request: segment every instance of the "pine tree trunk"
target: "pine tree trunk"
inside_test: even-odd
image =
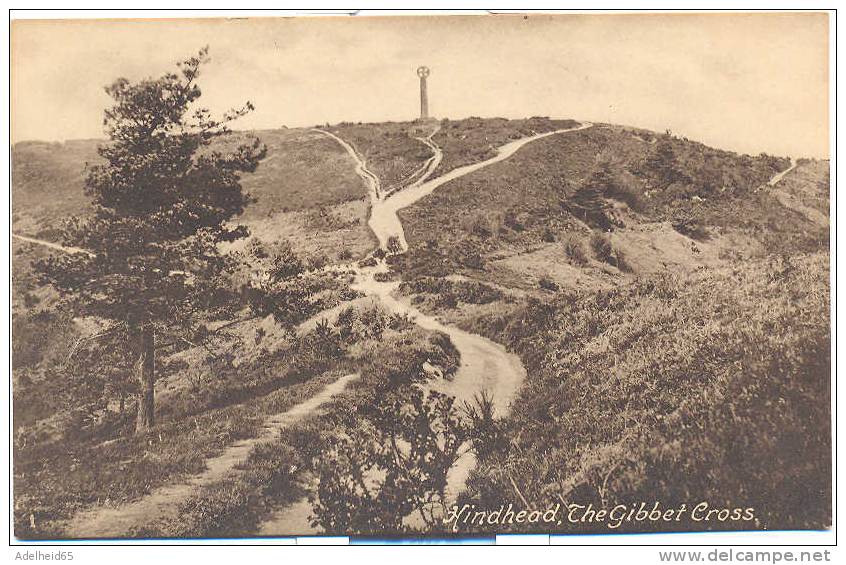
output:
[[[154,425],[154,334],[152,326],[146,325],[137,331],[137,345],[139,353],[135,369],[139,384],[138,401],[138,408],[136,424],[136,433],[144,432]]]

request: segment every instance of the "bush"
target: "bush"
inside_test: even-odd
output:
[[[465,401],[463,407],[463,413],[471,423],[469,430],[474,452],[479,460],[485,460],[493,454],[506,448],[509,439],[501,422],[494,417],[495,405],[492,393],[484,390],[473,396],[472,402]]]
[[[621,271],[627,272],[631,270],[630,266],[626,263],[622,251],[613,247],[607,236],[598,233],[594,233],[591,238],[590,243],[597,260],[604,262],[617,268]]]
[[[462,255],[461,260],[462,264],[474,270],[484,270],[485,268],[486,262],[483,256],[478,251],[470,250],[466,250]]]
[[[611,242],[605,235],[595,232],[590,239],[590,245],[593,251],[594,257],[599,261],[607,263],[611,263],[613,252],[613,248]]]
[[[449,296],[452,303],[462,302],[472,304],[488,304],[506,297],[500,290],[487,284],[472,280],[453,281],[443,278],[436,278],[428,277],[401,282],[400,291],[409,294],[432,294],[441,297]]]
[[[402,252],[402,248],[400,244],[399,238],[396,236],[390,236],[386,242],[387,254],[396,254]]]
[[[503,220],[504,225],[510,229],[516,232],[522,232],[525,228],[524,224],[520,220],[516,210],[510,209],[505,212]]]
[[[484,215],[478,214],[469,219],[469,224],[466,231],[474,235],[483,239],[489,238],[493,234],[490,223]]]
[[[624,253],[620,249],[615,249],[614,252],[613,262],[612,264],[616,267],[622,272],[632,272],[632,269],[625,259]]]
[[[402,521],[413,513],[422,517],[428,530],[443,528],[441,517],[445,510],[446,474],[458,458],[459,449],[465,443],[466,431],[450,397],[431,391],[426,395],[417,387],[406,385],[384,397],[367,416],[357,416],[351,424],[338,432],[327,442],[326,451],[313,461],[320,481],[313,504],[313,523],[320,526],[328,533],[351,534],[398,533],[410,529]],[[363,476],[368,477],[367,481],[358,480]]]
[[[708,239],[710,235],[706,228],[696,219],[687,217],[689,218],[680,218],[673,221],[671,225],[675,231],[685,236],[698,241],[704,241]]]
[[[453,309],[458,306],[458,302],[456,297],[452,294],[445,294],[438,297],[435,302],[435,306],[441,308],[449,309]]]
[[[588,264],[588,259],[581,239],[576,236],[572,235],[566,238],[563,244],[565,254],[569,258],[570,262],[576,266],[583,267]]]
[[[637,185],[634,179],[629,176],[618,175],[615,179],[615,181],[606,187],[605,196],[625,203],[633,210],[637,211],[641,211],[645,208],[641,189]]]
[[[554,282],[551,278],[545,276],[540,278],[538,283],[540,288],[548,291],[557,292],[559,288],[558,284]]]

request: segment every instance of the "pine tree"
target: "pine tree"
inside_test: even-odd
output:
[[[642,171],[654,179],[658,187],[663,189],[676,182],[687,182],[687,177],[681,169],[677,161],[677,157],[671,141],[668,139],[663,139],[657,143],[652,153],[646,157],[642,165]]]
[[[606,193],[615,181],[613,173],[609,164],[603,162],[598,164],[596,168],[568,200],[566,204],[572,214],[589,225],[607,229],[610,223],[605,213],[608,205],[605,199]]]
[[[194,106],[202,93],[196,82],[202,65],[209,61],[207,48],[177,65],[178,72],[133,83],[121,77],[105,89],[115,104],[105,111],[104,127],[110,141],[97,150],[105,163],[88,168],[85,191],[93,200],[93,214],[72,218],[61,230],[66,245],[81,248],[88,252],[50,257],[35,264],[42,277],[62,293],[76,316],[94,316],[111,321],[126,334],[138,387],[136,432],[154,426],[155,335],[172,329],[198,312],[213,306],[219,297],[218,283],[231,266],[231,259],[219,252],[218,243],[246,236],[246,228],[226,224],[243,210],[249,199],[240,185],[240,173],[254,171],[267,151],[256,137],[226,153],[211,146],[212,142],[230,133],[228,124],[253,110],[251,102],[214,120],[207,109]]]

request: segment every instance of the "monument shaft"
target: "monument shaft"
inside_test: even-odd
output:
[[[420,119],[425,120],[429,118],[428,105],[427,78],[430,73],[429,67],[422,66],[417,69],[417,73],[420,79]]]
[[[420,118],[424,120],[428,118],[428,107],[427,84],[427,77],[423,76],[420,79]]]

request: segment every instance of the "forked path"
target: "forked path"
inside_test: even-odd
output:
[[[239,463],[244,461],[255,446],[262,442],[272,440],[281,429],[313,413],[323,404],[329,401],[333,396],[342,392],[350,382],[358,378],[359,374],[350,374],[341,377],[325,387],[316,395],[282,413],[270,417],[265,420],[262,431],[258,437],[238,442],[228,447],[219,455],[206,461],[206,470],[181,482],[163,486],[134,502],[112,508],[98,507],[76,514],[65,530],[66,536],[74,539],[127,537],[132,530],[169,516],[177,516],[179,506],[202,487],[221,479]]]
[[[436,188],[473,172],[509,158],[521,148],[527,144],[540,139],[555,135],[583,130],[591,127],[592,123],[584,123],[576,127],[552,131],[516,140],[501,146],[494,157],[480,162],[457,168],[445,174],[428,181],[414,184],[386,198],[374,203],[369,224],[384,249],[390,238],[395,237],[403,252],[409,250],[402,225],[397,215],[398,211],[415,203],[422,198],[432,193]]]
[[[460,355],[460,366],[452,379],[431,380],[428,384],[429,388],[455,397],[459,407],[465,401],[472,402],[475,395],[485,391],[492,394],[495,417],[504,416],[527,374],[518,356],[507,352],[504,347],[488,339],[442,323],[393,295],[399,282],[379,282],[374,275],[388,271],[387,264],[382,259],[375,267],[362,268],[354,267],[357,276],[352,288],[370,296],[377,297],[384,306],[394,313],[407,314],[421,328],[447,333]],[[374,199],[369,224],[379,239],[382,249],[386,249],[388,238],[397,237],[404,253],[408,249],[397,213],[401,209],[411,205],[446,183],[508,158],[523,146],[532,141],[557,134],[582,130],[593,125],[586,122],[578,127],[550,132],[514,141],[500,148],[495,157],[482,162],[458,168],[431,181],[417,182],[388,196]],[[261,525],[257,534],[263,536],[286,536],[318,533],[309,522],[311,504],[304,498],[297,502],[279,509]],[[447,474],[446,500],[450,505],[464,488],[470,473],[476,464],[473,452],[466,448]],[[359,174],[368,184],[373,175],[353,149],[350,153],[356,160]],[[427,176],[433,172],[435,167],[427,166]],[[437,162],[440,162],[440,149],[436,148]]]

